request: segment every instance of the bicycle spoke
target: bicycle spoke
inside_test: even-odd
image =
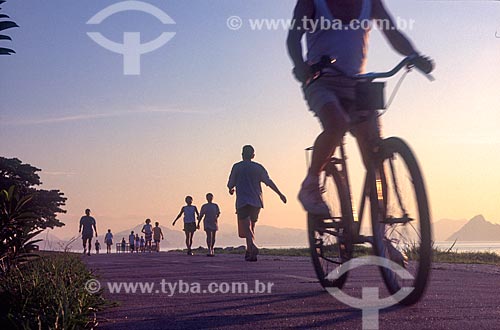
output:
[[[324,287],[341,287],[346,280],[346,276],[342,276],[338,279],[328,279],[327,276],[344,261],[350,258],[346,250],[344,227],[343,228],[344,218],[342,211],[342,205],[346,202],[344,193],[343,186],[338,187],[338,183],[341,179],[333,165],[330,165],[322,175],[321,180],[323,197],[331,212],[331,218],[319,220],[309,215],[308,228],[310,238],[311,254],[318,279]]]
[[[422,294],[426,284],[430,265],[431,244],[430,235],[430,223],[426,193],[422,178],[416,161],[408,147],[400,140],[396,138],[384,139],[385,157],[380,164],[378,175],[381,179],[383,191],[383,203],[379,202],[381,197],[371,193],[370,201],[378,207],[372,207],[372,223],[374,234],[374,249],[377,255],[391,260],[404,267],[413,276],[413,280],[403,280],[390,269],[381,268],[382,275],[388,288],[391,293],[398,291],[401,287],[410,286],[415,288],[409,297],[404,303],[409,304],[416,302]]]

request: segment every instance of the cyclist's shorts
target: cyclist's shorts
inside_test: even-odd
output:
[[[341,104],[341,100],[348,100],[355,101],[355,89],[356,81],[350,78],[342,76],[336,76],[325,73],[319,78],[310,84],[304,91],[304,96],[308,103],[310,110],[319,115],[320,110],[327,104],[332,102]]]

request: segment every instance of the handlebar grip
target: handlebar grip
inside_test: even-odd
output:
[[[428,57],[420,56],[418,56],[412,61],[414,66],[421,71],[426,74],[430,74],[434,69],[435,68],[435,64],[433,60]]]

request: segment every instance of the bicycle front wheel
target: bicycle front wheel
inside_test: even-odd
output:
[[[349,197],[346,190],[345,182],[332,164],[329,165],[323,175],[322,182],[323,197],[330,210],[331,217],[327,219],[319,218],[308,213],[308,234],[310,249],[312,260],[319,282],[324,288],[331,287],[342,288],[347,278],[347,273],[337,275],[333,277],[329,276],[338,270],[339,266],[352,257],[352,241],[351,237],[352,219],[352,211],[350,211]]]
[[[410,305],[416,303],[422,296],[425,290],[430,272],[432,251],[430,215],[427,196],[424,181],[418,163],[411,150],[404,141],[398,138],[388,138],[382,142],[378,153],[379,158],[375,166],[370,193],[373,235],[374,239],[373,246],[376,255],[390,260],[405,268],[414,279],[403,279],[391,269],[384,267],[380,267],[384,282],[392,295],[403,287],[409,287],[413,288],[410,294],[399,303],[403,305]]]

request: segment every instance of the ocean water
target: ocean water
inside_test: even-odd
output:
[[[453,246],[452,251],[455,252],[494,252],[500,255],[500,241],[498,242],[458,242]],[[439,242],[434,242],[434,246],[439,249],[445,251],[452,247],[453,243],[452,241],[437,241]],[[307,246],[281,246],[277,245],[275,246],[261,246],[264,248],[280,248],[284,249],[289,248],[307,248]]]
[[[457,242],[452,249],[453,252],[494,252],[500,255],[500,242]],[[442,250],[448,250],[454,243],[446,240],[445,242],[434,242],[434,246]]]
[[[453,252],[492,252],[496,253],[500,255],[500,242],[457,242],[452,249]],[[273,245],[262,245],[261,248],[285,249],[296,248],[308,248],[308,246],[302,245],[291,246]],[[447,241],[437,241],[439,242],[434,242],[434,246],[439,249],[445,251],[449,249],[453,244],[453,242]],[[177,249],[184,249],[186,246],[172,247],[166,247],[161,247],[161,251],[165,251]],[[81,248],[79,248],[78,244],[73,244],[69,250],[73,252],[81,252]],[[53,247],[44,247],[42,244],[41,248],[48,250],[62,250],[61,248]],[[101,247],[101,253],[105,253],[106,251],[105,247]],[[115,247],[113,246],[112,252],[115,253]],[[94,252],[93,248],[91,252]]]

